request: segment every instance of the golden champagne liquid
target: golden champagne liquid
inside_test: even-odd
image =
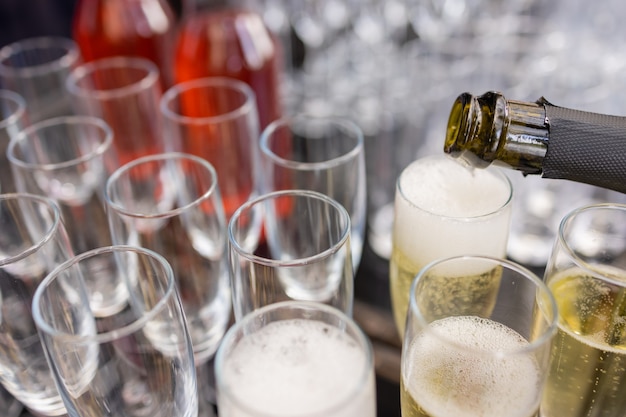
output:
[[[422,305],[428,302],[427,310],[435,317],[439,318],[451,315],[468,315],[489,316],[494,307],[499,289],[499,278],[503,272],[499,267],[483,272],[470,275],[439,277],[429,278],[437,280],[436,285],[430,284],[426,286],[427,290],[422,292]],[[409,302],[408,296],[412,282],[423,265],[419,266],[415,264],[394,245],[390,265],[390,283],[393,314],[398,329],[404,329]]]
[[[540,414],[544,417],[624,417],[626,413],[626,274],[615,271],[613,282],[594,278],[577,269],[570,269],[562,272],[548,279],[548,285],[555,297],[559,311],[559,329],[552,348],[551,365]]]
[[[401,409],[403,417],[527,417],[537,415],[541,393],[541,372],[532,353],[519,353],[529,342],[513,330],[497,322],[472,316],[457,316],[444,318],[431,323],[433,330],[454,340],[458,345],[447,344],[430,333],[419,333],[403,353],[401,388]],[[517,350],[515,354],[495,354],[500,348]],[[464,334],[468,337],[458,338],[458,334]]]

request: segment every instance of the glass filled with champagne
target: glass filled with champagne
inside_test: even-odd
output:
[[[551,364],[540,414],[544,417],[580,417],[584,416],[623,417],[626,412],[626,205],[614,204],[596,204],[576,208],[564,217],[561,223],[545,273],[545,281],[555,297],[559,310],[558,332],[552,349]]]
[[[505,257],[511,217],[512,186],[507,176],[499,168],[474,169],[446,155],[434,155],[418,159],[405,168],[397,181],[394,211],[393,244],[390,265],[390,287],[392,306],[397,329],[401,335],[404,330],[411,283],[419,270],[432,261],[453,256],[470,254],[499,257]],[[488,277],[478,277],[473,280],[465,279],[456,284],[465,286],[468,293],[482,299],[494,298],[496,288],[491,288]]]
[[[223,417],[281,417],[376,417],[376,393],[373,351],[369,339],[352,319],[336,308],[317,302],[292,300],[273,303],[251,312],[231,327],[217,351],[215,369],[219,415]]]
[[[478,256],[459,256],[431,262],[421,270],[412,284],[401,358],[401,409],[403,417],[503,417],[537,417],[549,364],[551,344],[557,329],[557,312],[555,300],[543,281],[530,271],[515,263],[498,258]],[[485,285],[496,289],[492,300],[477,296],[473,286],[464,285],[463,281],[474,282],[478,276]]]

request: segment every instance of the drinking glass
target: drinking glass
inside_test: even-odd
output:
[[[109,224],[114,244],[134,245],[154,250],[166,258],[174,270],[175,281],[182,300],[192,342],[196,365],[204,364],[214,353],[227,327],[231,310],[231,298],[226,249],[226,222],[215,170],[210,163],[196,156],[179,153],[166,153],[139,158],[121,167],[108,179],[105,192]]]
[[[114,246],[95,249],[70,259],[53,270],[38,287],[33,298],[33,314],[47,359],[70,417],[101,416],[114,416],[195,417],[197,413],[196,378],[191,345],[184,315],[176,288],[172,269],[162,256],[140,247]],[[122,309],[105,316],[93,310],[93,296],[99,297],[100,288],[93,285],[93,281],[86,279],[94,263],[104,265],[102,275],[114,278],[123,275],[126,301]]]
[[[162,92],[160,84],[160,74],[156,64],[144,58],[118,56],[95,60],[81,65],[71,72],[67,79],[67,87],[76,113],[102,118],[111,128],[114,135],[114,146],[119,156],[121,165],[144,155],[160,153],[169,149],[163,139],[161,118],[158,109],[158,105]]]
[[[166,91],[160,103],[161,112],[164,118],[166,136],[173,142],[176,149],[205,159],[215,167],[226,213],[227,220],[241,204],[258,194],[257,180],[259,121],[255,95],[248,85],[238,80],[222,77],[208,77],[180,83]]]
[[[372,347],[367,337],[351,318],[334,308],[318,303],[292,300],[271,304],[249,314],[229,329],[216,355],[216,376],[219,416],[224,417],[239,416],[254,417],[268,416],[347,417],[374,417],[376,413],[376,394]]]
[[[115,155],[111,148],[113,137],[111,130],[105,122],[98,118],[87,116],[65,116],[39,122],[23,129],[9,145],[8,156],[14,176],[16,187],[19,191],[49,197],[58,204],[74,253],[80,253],[96,248],[111,245],[111,240],[104,204],[104,183],[117,164]],[[101,266],[94,263],[90,279],[103,290],[98,301],[94,296],[94,309],[101,309],[105,315],[108,309],[117,309],[124,292],[119,292],[119,297],[109,297],[121,283],[101,276],[99,270]]]
[[[5,416],[8,417],[19,417],[23,410],[23,405],[1,385],[0,386],[0,409],[4,410]]]
[[[50,199],[27,194],[2,194],[0,198],[0,307],[0,381],[7,390],[30,410],[38,414],[48,416],[59,416],[67,413],[56,387],[45,357],[31,312],[31,299],[41,280],[55,267],[71,257],[71,250],[61,219],[60,209]]]
[[[439,154],[420,158],[408,165],[402,172],[397,182],[394,206],[394,218],[392,252],[390,263],[390,284],[392,307],[397,328],[400,334],[404,332],[411,282],[419,270],[431,261],[458,255],[474,254],[504,258],[506,254],[511,215],[512,187],[508,177],[497,168],[475,169],[468,167],[446,155]]]
[[[354,281],[350,245],[350,218],[344,207],[334,200],[323,194],[307,190],[284,190],[265,194],[244,204],[235,212],[228,225],[230,270],[233,295],[233,308],[236,320],[240,320],[247,314],[265,305],[290,299],[320,302],[333,306],[351,316],[354,294]]]
[[[553,348],[551,365],[544,397],[541,407],[541,415],[546,417],[561,416],[574,417],[591,415],[609,417],[623,416],[626,405],[626,340],[624,332],[624,323],[626,315],[626,205],[602,203],[582,206],[571,211],[562,219],[546,269],[544,279],[555,297],[559,310],[558,331]]]
[[[517,264],[503,259],[471,255],[454,257],[432,262],[419,272],[412,284],[401,357],[401,408],[403,417],[451,415],[460,417],[469,416],[498,417],[504,416],[527,417],[537,416],[549,365],[551,343],[556,333],[558,314],[554,298],[544,283],[532,272]]]
[[[33,123],[54,117],[69,115],[73,114],[70,98],[65,87],[65,81],[71,71],[82,62],[79,49],[73,40],[65,37],[46,36],[23,39],[5,46],[0,51],[0,84],[2,88],[14,91],[23,97],[26,103],[29,120]]]
[[[362,253],[366,220],[366,179],[363,134],[360,128],[346,118],[314,116],[309,114],[300,114],[293,117],[280,119],[273,122],[263,131],[260,139],[262,176],[262,193],[287,189],[306,189],[319,192],[327,195],[344,206],[350,215],[352,258],[355,272],[359,265]]]
[[[23,98],[18,94],[9,90],[0,90],[0,193],[4,194],[16,192],[13,176],[6,154],[9,143],[26,124],[26,104]]]

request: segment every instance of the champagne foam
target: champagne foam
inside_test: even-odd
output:
[[[405,386],[420,406],[431,416],[444,417],[490,417],[535,415],[540,399],[540,369],[531,354],[515,353],[529,343],[515,331],[497,322],[473,316],[446,317],[431,323],[432,332],[419,335],[410,345],[407,357],[411,358],[403,377]],[[462,346],[447,345],[431,333],[436,332]]]
[[[316,320],[294,319],[270,323],[255,333],[246,336],[240,341],[226,361],[224,368],[224,378],[227,385],[240,402],[255,410],[263,410],[264,415],[285,416],[320,413],[346,400],[352,401],[358,385],[362,384],[367,392],[370,388],[362,379],[364,368],[368,366],[366,355],[353,339],[335,327]],[[373,397],[374,393],[365,393]]]

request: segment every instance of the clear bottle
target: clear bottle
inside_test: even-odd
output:
[[[626,117],[587,112],[555,106],[542,97],[536,102],[528,102],[508,100],[499,92],[488,92],[478,97],[465,92],[455,100],[450,113],[443,152],[463,159],[473,166],[484,167],[492,163],[507,166],[527,174],[539,174],[544,178],[563,179],[589,184],[626,193]]]

